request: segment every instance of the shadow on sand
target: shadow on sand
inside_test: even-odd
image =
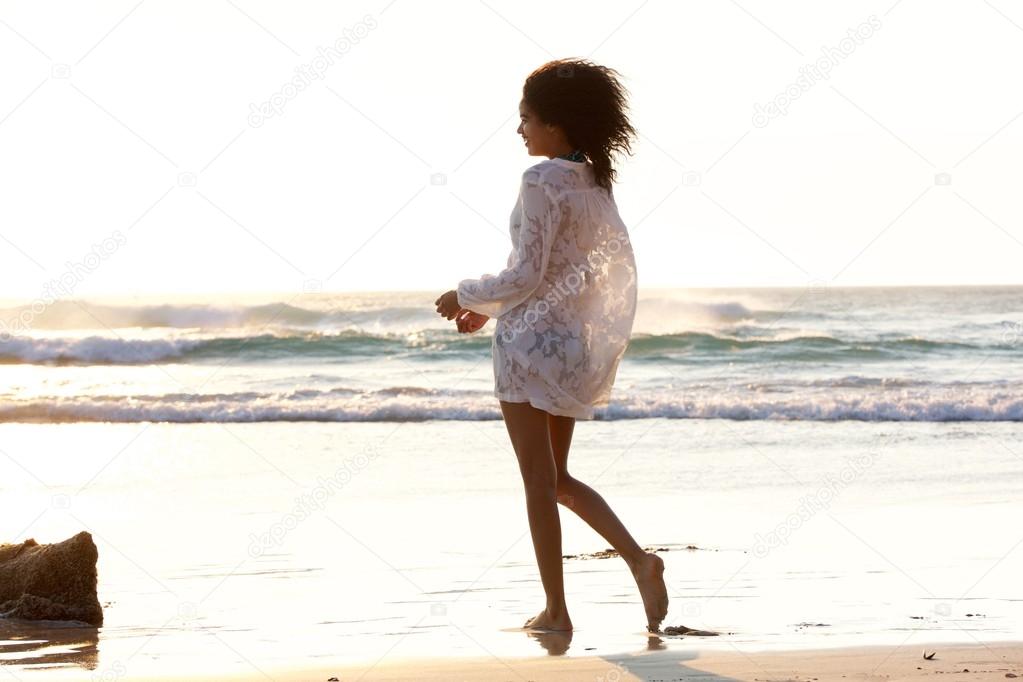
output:
[[[735,678],[686,667],[686,663],[700,658],[699,651],[668,650],[667,640],[693,639],[698,640],[716,636],[720,633],[684,628],[678,630],[689,630],[686,634],[661,636],[664,633],[647,633],[647,644],[645,649],[625,653],[606,655],[595,655],[608,663],[607,670],[596,679],[608,682],[613,682],[624,679],[624,675],[629,674],[643,680],[697,679],[712,682],[732,682]],[[559,632],[521,629],[527,636],[538,643],[548,656],[563,656],[569,651],[574,632]],[[578,654],[585,655],[585,651]]]

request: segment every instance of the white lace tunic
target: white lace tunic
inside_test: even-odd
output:
[[[607,405],[620,360],[628,344],[636,309],[637,278],[632,246],[613,197],[595,183],[592,164],[557,158],[540,162],[524,171],[517,201],[511,215],[512,250],[505,269],[498,274],[463,280],[456,287],[459,306],[497,319],[492,344],[496,397],[506,402],[526,402],[552,414],[592,420],[595,408]]]

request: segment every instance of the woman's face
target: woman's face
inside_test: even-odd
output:
[[[532,156],[544,156],[553,157],[557,155],[555,150],[563,148],[565,144],[561,130],[556,126],[551,129],[534,115],[522,100],[519,105],[520,117],[520,124],[516,132],[523,137],[528,154]]]

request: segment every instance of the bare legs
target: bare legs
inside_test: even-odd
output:
[[[567,461],[575,419],[548,414],[548,428],[557,471],[557,485],[558,501],[574,512],[605,539],[624,559],[632,572],[642,597],[650,631],[656,632],[667,612],[668,597],[663,578],[664,565],[662,559],[654,554],[643,551],[601,495],[583,482],[573,478],[567,471]]]
[[[547,598],[545,610],[525,623],[526,627],[541,628],[553,630],[571,630],[572,626],[565,601],[563,580],[560,521],[556,496],[557,473],[547,429],[546,413],[526,403],[509,403],[501,401],[502,412],[518,461],[525,489],[528,520],[541,579]]]
[[[603,537],[625,560],[634,576],[642,596],[650,631],[656,631],[667,612],[668,598],[663,579],[663,562],[656,554],[644,552],[601,496],[588,485],[568,475],[567,460],[575,419],[551,415],[526,403],[509,403],[502,401],[501,405],[510,437],[518,459],[526,492],[528,517],[536,555],[548,602],[546,610],[526,623],[526,627],[542,627],[550,629],[571,629],[564,597],[560,519],[556,503],[567,506]]]
[[[567,458],[574,427],[574,419],[547,414],[549,432],[556,465],[558,502],[572,510],[615,548],[631,568],[637,566],[645,553],[621,522],[600,494],[584,483],[571,477],[567,470]]]

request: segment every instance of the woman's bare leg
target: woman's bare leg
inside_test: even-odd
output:
[[[511,403],[500,401],[505,423],[517,457],[525,489],[527,514],[540,576],[546,595],[546,607],[540,614],[526,621],[525,627],[567,631],[572,629],[564,593],[560,520],[556,492],[556,469],[548,432],[547,413],[526,403]]]
[[[635,578],[643,600],[648,622],[648,629],[656,632],[667,611],[668,597],[663,578],[663,560],[654,554],[645,552],[634,539],[601,495],[584,483],[570,476],[567,470],[567,460],[575,423],[573,418],[547,414],[551,448],[557,473],[556,489],[558,502],[572,510],[606,540],[625,560]]]

